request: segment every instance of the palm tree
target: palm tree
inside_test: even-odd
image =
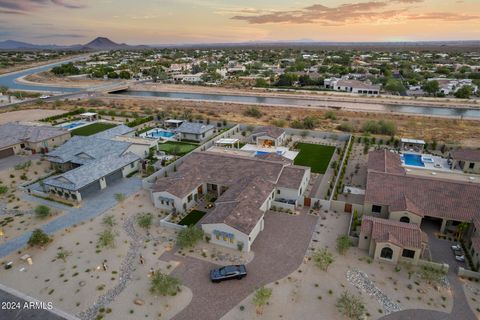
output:
[[[468,229],[470,224],[467,222],[461,222],[457,227],[457,231],[456,229],[457,235],[457,241],[459,241],[463,236]]]

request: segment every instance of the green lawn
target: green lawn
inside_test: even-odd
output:
[[[195,225],[206,213],[207,212],[196,210],[194,210],[191,212],[181,220],[178,224],[183,225],[189,226],[190,225]]]
[[[314,144],[302,143],[298,143],[297,148],[300,152],[295,159],[294,162],[295,165],[299,165],[311,167],[312,172],[324,174],[328,167],[331,158],[335,151],[335,147]]]
[[[106,123],[102,123],[98,122],[100,123],[95,123],[76,129],[72,130],[71,133],[72,136],[78,135],[79,136],[89,136],[106,130],[117,126],[116,124]]]
[[[164,151],[168,154],[172,154],[172,150],[173,152],[176,148],[176,155],[181,156],[185,155],[186,154],[199,147],[199,145],[197,144],[186,143],[180,142],[165,142],[167,143],[163,143],[159,144],[159,150]]]

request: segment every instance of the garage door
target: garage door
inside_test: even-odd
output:
[[[0,150],[0,159],[3,158],[13,155],[14,155],[14,151],[13,148],[10,148],[6,149]]]
[[[101,190],[99,181],[95,181],[95,182],[88,185],[80,189],[79,191],[82,197],[82,199],[94,194],[98,193],[99,190]]]
[[[107,186],[116,181],[121,179],[123,177],[121,169],[120,169],[106,176],[105,178]]]

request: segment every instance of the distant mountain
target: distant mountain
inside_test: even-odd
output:
[[[21,42],[13,40],[7,40],[5,41],[0,41],[0,50],[54,50],[62,48],[61,46],[53,45],[37,45],[24,42]]]
[[[40,45],[12,40],[0,41],[0,50],[65,50],[88,51],[119,50],[141,50],[151,48],[228,48],[243,47],[247,48],[268,47],[274,48],[279,47],[312,48],[342,49],[359,48],[372,49],[385,48],[395,50],[399,48],[404,49],[435,49],[439,50],[446,47],[453,48],[472,48],[477,49],[480,45],[480,41],[474,40],[468,41],[422,41],[400,42],[321,42],[308,39],[277,41],[255,41],[231,43],[200,43],[141,45],[130,45],[123,43],[116,43],[105,37],[99,37],[85,44],[81,44],[66,46],[60,46],[52,44],[46,45]]]
[[[7,40],[0,43],[0,50],[83,50],[90,51],[113,50],[122,50],[133,49],[135,50],[146,49],[150,47],[144,45],[132,46],[124,43],[118,44],[105,37],[97,37],[97,38],[84,45],[79,44],[75,45],[68,46],[48,45],[40,45],[23,42],[12,40]]]

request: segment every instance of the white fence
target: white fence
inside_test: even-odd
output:
[[[274,207],[278,209],[279,208],[281,208],[287,210],[295,211],[295,205],[290,204],[282,202],[279,202],[274,200],[271,205],[272,209]]]
[[[169,221],[172,215],[173,214],[170,214],[164,218],[160,220],[160,224],[161,226],[176,230],[182,230],[186,228],[186,226],[173,223]]]

